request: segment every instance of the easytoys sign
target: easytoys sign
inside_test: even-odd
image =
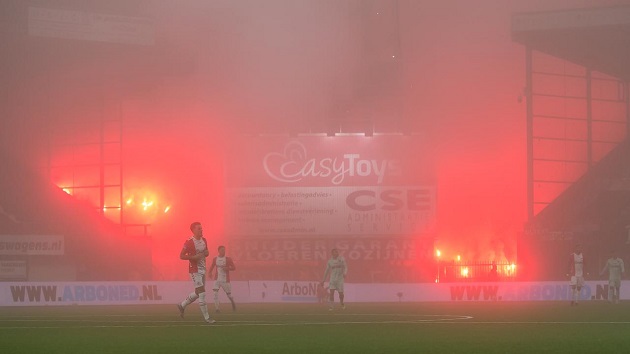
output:
[[[377,136],[373,137],[351,136],[333,137],[317,136],[295,138],[279,137],[244,137],[235,140],[226,157],[227,184],[231,187],[277,187],[302,186],[315,187],[338,186],[371,186],[425,184],[432,183],[434,171],[428,150],[421,147],[419,142],[410,137],[396,136]]]
[[[363,158],[360,153],[346,153],[339,156],[325,157],[309,157],[314,151],[309,152],[303,142],[293,140],[289,142],[283,147],[282,152],[269,152],[263,158],[263,167],[268,177],[276,181],[284,183],[294,183],[305,181],[312,185],[326,184],[335,185],[343,184],[345,180],[365,181],[370,184],[382,185],[386,176],[396,177],[401,175],[400,160],[376,159]]]

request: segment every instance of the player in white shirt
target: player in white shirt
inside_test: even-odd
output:
[[[572,299],[571,306],[577,306],[579,301],[579,296],[581,289],[584,284],[584,267],[585,263],[584,260],[584,256],[582,252],[582,248],[580,244],[576,244],[574,252],[570,254],[569,261],[569,267],[568,276],[570,276],[570,285],[572,289]]]
[[[608,301],[610,302],[619,303],[620,293],[620,288],[621,280],[622,276],[625,271],[624,264],[623,260],[617,256],[615,249],[611,253],[611,257],[607,260],[606,264],[600,273],[600,276],[604,274],[608,270],[609,274],[609,278]]]
[[[226,257],[225,253],[226,251],[225,246],[219,246],[218,249],[219,255],[213,259],[213,261],[209,271],[210,277],[216,266],[215,280],[213,288],[214,294],[215,312],[220,313],[219,304],[219,289],[223,289],[232,305],[232,310],[236,312],[236,306],[233,298],[231,292],[230,275],[230,271],[234,271],[236,269],[232,258]]]
[[[334,292],[337,291],[339,295],[339,301],[342,309],[345,309],[344,298],[344,282],[348,268],[345,259],[339,255],[339,251],[336,249],[331,250],[332,257],[327,262],[327,264],[321,285],[323,285],[328,275],[330,274],[329,289],[329,310],[332,311],[334,303]]]

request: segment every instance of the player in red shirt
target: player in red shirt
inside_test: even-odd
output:
[[[195,288],[194,292],[190,293],[187,298],[177,305],[181,316],[183,319],[186,306],[198,299],[199,306],[206,323],[211,324],[217,322],[209,316],[205,299],[205,285],[206,259],[209,255],[206,239],[203,236],[203,229],[200,222],[193,222],[190,227],[193,233],[192,237],[186,240],[180,253],[180,259],[189,261],[189,271],[192,282],[193,281]]]

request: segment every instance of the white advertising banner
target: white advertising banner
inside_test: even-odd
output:
[[[0,235],[0,255],[63,255],[65,249],[64,240],[64,236],[60,235]]]
[[[159,304],[175,304],[182,301],[192,290],[192,284],[187,280],[177,282],[0,282],[0,306],[128,305]],[[454,302],[493,301],[571,301],[571,288],[566,280],[556,282],[509,282],[487,283],[405,283],[345,284],[345,302]],[[326,289],[314,281],[233,281],[232,292],[236,303],[325,303]],[[608,281],[587,281],[579,296],[582,301],[606,300],[608,295]],[[626,281],[621,284],[621,300],[630,300],[630,282]],[[230,300],[220,291],[220,300],[222,304],[228,304]]]
[[[0,283],[0,306],[32,306],[53,305],[57,306],[74,305],[111,305],[174,304],[180,302],[195,289],[192,281],[160,282],[135,282],[4,282]],[[248,282],[232,282],[232,291],[237,302],[245,303],[249,302]],[[221,290],[220,295],[220,301],[224,303],[230,302]],[[211,290],[211,285],[207,283],[206,288]]]
[[[238,237],[256,237],[277,238],[312,236],[371,236],[380,235],[385,238],[395,235],[404,236],[426,235],[433,232],[436,218],[436,193],[433,167],[419,141],[408,137],[395,136],[359,137],[310,137],[245,138],[241,141],[236,139],[226,158],[225,230],[228,235]]]
[[[429,269],[432,262],[436,220],[436,189],[434,157],[429,147],[420,136],[377,135],[369,137],[363,136],[234,136],[225,152],[225,196],[224,231],[232,256],[249,271],[259,274],[258,279],[277,279],[278,264],[289,262],[292,273],[283,273],[282,277],[308,279],[298,274],[310,274],[321,271],[333,248],[337,249],[354,267],[361,268],[365,277],[352,279],[358,282],[369,282],[382,269],[393,265]],[[432,277],[420,271],[417,275],[422,280]]]
[[[571,288],[567,282],[503,282],[489,283],[444,283],[438,284],[430,283],[344,284],[346,302],[458,302],[475,301],[571,301]],[[254,302],[313,302],[322,301],[320,297],[322,292],[317,282],[281,281],[250,281],[250,299]],[[608,289],[608,282],[587,282],[580,293],[580,300],[600,300],[607,299]],[[621,299],[630,299],[630,282],[623,282],[621,292]]]

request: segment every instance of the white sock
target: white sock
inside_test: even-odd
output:
[[[205,300],[205,292],[199,294],[199,306],[201,311],[204,318],[204,319],[208,320],[210,318]]]
[[[615,287],[610,287],[609,285],[608,294],[608,301],[611,302],[614,300],[615,296]]]
[[[181,302],[181,306],[185,308],[187,306],[195,301],[199,296],[194,292],[188,295],[188,296],[185,300]]]
[[[215,309],[218,310],[219,310],[219,293],[218,291],[214,291],[214,299]]]
[[[615,300],[619,300],[620,298],[620,286],[619,288],[615,287]]]

